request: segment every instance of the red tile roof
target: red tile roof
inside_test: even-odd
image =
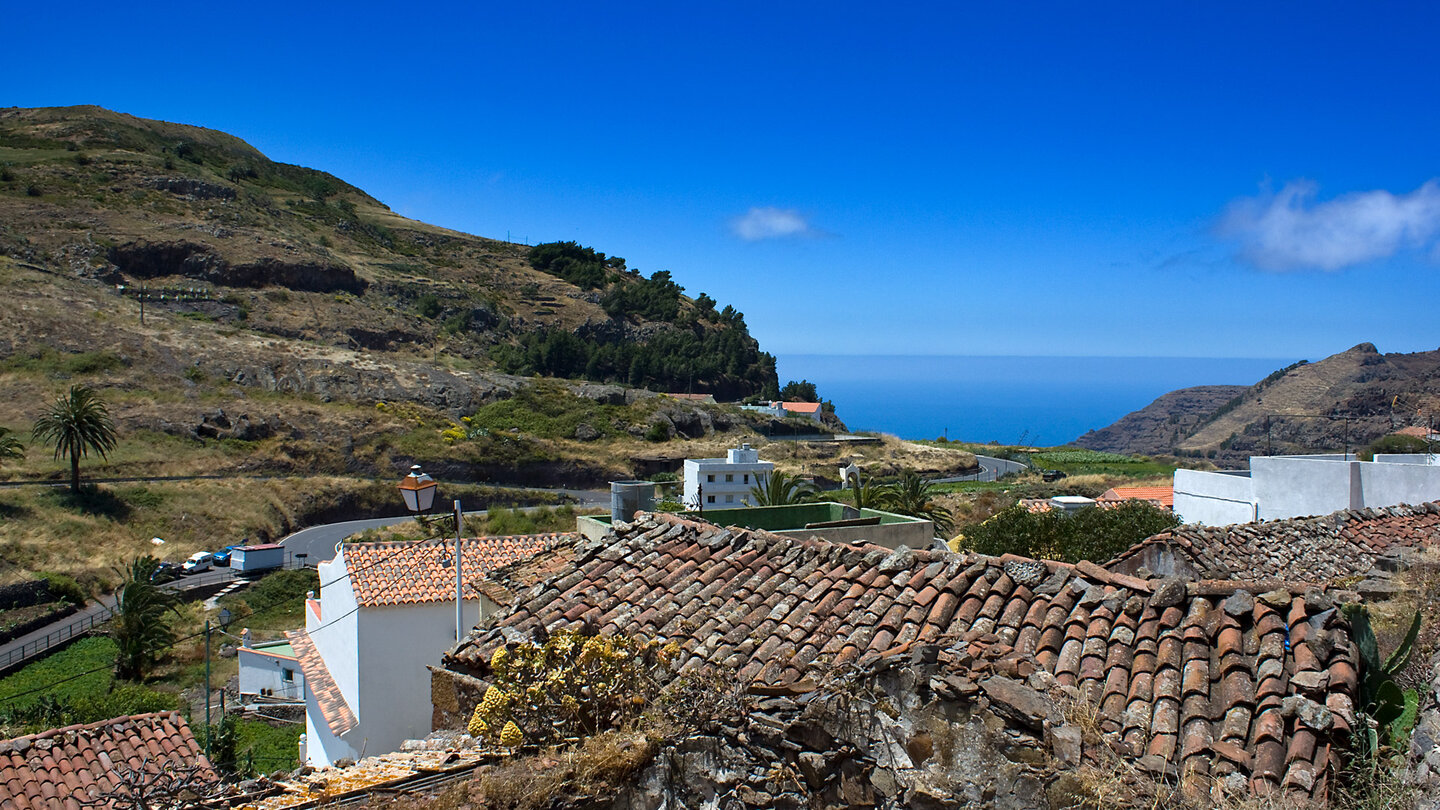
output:
[[[1440,544],[1440,503],[1433,502],[1419,505],[1340,511],[1330,515],[1220,526],[1186,525],[1148,538],[1105,564],[1107,568],[1134,574],[1143,565],[1155,572],[1157,553],[1176,557],[1197,576],[1221,579],[1275,579],[1323,582],[1365,574],[1372,569],[1375,558],[1395,548],[1421,548]]]
[[[870,665],[917,644],[942,646],[975,674],[1022,675],[1042,668],[1099,707],[1101,730],[1116,734],[1130,755],[1157,757],[1186,773],[1242,774],[1257,792],[1280,787],[1323,798],[1354,717],[1357,662],[1343,619],[1326,593],[1275,588],[1257,598],[1254,585],[1140,580],[1085,563],[1073,566],[1027,559],[847,546],[716,526],[671,516],[642,514],[634,524],[619,523],[604,541],[577,544],[574,559],[447,654],[442,665],[460,674],[484,678],[493,649],[518,637],[569,626],[679,641],[681,671],[715,665],[739,680],[781,685],[823,679],[851,664]],[[1241,762],[1217,765],[1220,750],[1246,750]]]
[[[455,569],[449,554],[453,549],[453,542],[429,541],[421,543],[354,543],[344,545],[344,555],[358,604],[365,607],[447,601],[455,599]],[[486,574],[500,567],[532,556],[546,549],[574,541],[576,534],[553,533],[515,536],[468,538],[462,542],[462,571],[468,599]]]
[[[358,721],[328,669],[323,658],[315,647],[310,635],[304,630],[286,631],[286,637],[294,650],[304,676],[306,689],[314,694],[319,709],[328,726],[335,735],[342,735],[358,726]]]
[[[200,765],[204,777],[216,778],[182,715],[173,711],[122,717],[86,725],[75,725],[0,742],[0,809],[17,810],[32,808],[48,810],[78,810],[82,802],[115,790],[120,784],[120,769],[159,773],[166,765],[185,766]]]
[[[795,413],[810,414],[818,413],[821,407],[820,403],[798,402],[782,402],[782,407],[787,411]]]
[[[1164,486],[1136,487],[1115,487],[1108,490],[1097,500],[1102,503],[1122,502],[1130,499],[1156,502],[1168,509],[1173,509],[1173,503],[1174,493],[1173,486]]]

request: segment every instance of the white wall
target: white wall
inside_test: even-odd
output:
[[[1352,490],[1352,475],[1358,476],[1358,461],[1347,461],[1336,458],[1274,457],[1252,457],[1250,462],[1260,520],[1268,520],[1328,514],[1335,511],[1363,507],[1363,503]]]
[[[731,463],[724,459],[687,459],[684,464],[684,504],[691,509],[699,508],[702,496],[706,508],[732,508],[751,505],[750,490],[773,471],[774,463],[763,461],[748,463]],[[725,481],[727,475],[733,477],[731,481]]]
[[[1249,477],[1242,474],[1177,469],[1174,475],[1174,510],[1183,523],[1202,523],[1206,525],[1224,525],[1253,521],[1256,514],[1253,485]]]
[[[1375,508],[1440,500],[1440,466],[1413,462],[1393,463],[1385,456],[1377,462],[1360,462],[1337,454],[1325,456],[1291,456],[1251,457],[1249,477],[1225,473],[1177,470],[1175,474],[1175,512],[1187,523],[1214,525],[1321,515],[1348,509]]]
[[[356,711],[367,755],[396,751],[405,740],[424,737],[431,732],[432,711],[428,665],[439,665],[442,656],[455,642],[455,611],[453,601],[362,608],[360,615],[360,703]],[[465,632],[474,627],[480,620],[480,600],[466,600],[464,610]]]
[[[304,677],[297,660],[292,657],[281,656],[265,652],[264,648],[243,648],[238,649],[239,677],[239,690],[242,695],[259,695],[264,690],[270,690],[274,697],[299,701],[304,699]],[[284,676],[286,669],[292,673],[292,680],[286,681]]]

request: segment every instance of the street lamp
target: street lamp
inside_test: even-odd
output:
[[[433,506],[437,484],[429,475],[422,472],[419,465],[413,465],[410,472],[398,485],[408,510],[418,514],[428,512]],[[461,562],[462,507],[459,499],[454,499],[453,506],[456,529],[454,555],[456,583],[455,597],[456,601],[456,643],[463,639],[464,628],[463,611],[463,586]]]

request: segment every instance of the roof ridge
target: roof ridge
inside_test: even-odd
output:
[[[45,739],[71,732],[79,732],[100,730],[108,726],[154,720],[177,719],[184,723],[184,718],[178,710],[162,710],[154,712],[122,716],[84,724],[75,724],[11,738],[9,740],[38,740]]]

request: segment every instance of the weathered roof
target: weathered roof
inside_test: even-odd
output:
[[[302,630],[286,631],[286,636],[295,652],[305,680],[306,689],[314,694],[318,708],[330,729],[337,736],[347,733],[358,725],[358,721],[328,669],[323,658],[315,646],[308,632]]]
[[[1133,756],[1148,755],[1196,773],[1242,771],[1259,790],[1283,786],[1307,795],[1322,795],[1334,766],[1332,742],[1343,740],[1352,722],[1357,672],[1347,626],[1325,592],[1274,588],[1258,598],[1243,584],[1140,580],[1086,563],[1073,566],[1025,559],[837,545],[642,513],[633,524],[620,523],[605,541],[578,544],[574,559],[444,657],[447,669],[484,677],[494,647],[542,629],[590,624],[597,631],[670,639],[682,644],[681,671],[712,663],[744,680],[783,685],[824,678],[851,664],[866,665],[924,643],[958,651],[972,672],[1023,676],[1040,667],[1099,706],[1102,730],[1116,733]]]
[[[574,542],[561,542],[527,558],[519,560],[491,571],[474,586],[495,604],[503,606],[513,604],[521,592],[550,577],[573,561],[574,553]]]
[[[0,742],[0,807],[5,810],[33,808],[78,810],[82,802],[115,790],[120,783],[120,769],[139,770],[155,773],[167,765],[202,767],[201,778],[216,778],[182,715],[175,711],[121,717],[87,725],[74,725]]]
[[[1341,511],[1329,515],[1210,527],[1189,524],[1148,538],[1107,563],[1106,568],[1134,574],[1142,564],[1154,571],[1155,554],[1161,552],[1180,556],[1198,576],[1212,578],[1278,579],[1323,582],[1364,574],[1372,568],[1376,557],[1396,548],[1418,548],[1440,543],[1440,501],[1423,504]]]
[[[1168,509],[1173,509],[1174,489],[1170,484],[1163,486],[1133,487],[1114,487],[1108,490],[1097,499],[1101,504],[1122,502],[1126,500],[1139,500],[1156,502]]]
[[[392,542],[346,544],[343,550],[358,604],[365,607],[447,601],[455,599],[455,570],[450,554],[455,544],[437,541],[420,543]],[[552,533],[546,534],[469,538],[462,541],[462,574],[467,587],[467,598],[487,573],[505,565],[530,557],[548,548],[575,540],[575,534]]]

